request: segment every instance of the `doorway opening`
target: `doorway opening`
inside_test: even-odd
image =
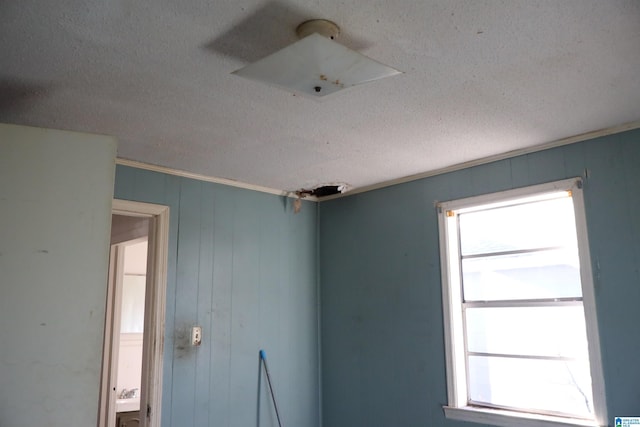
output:
[[[120,200],[113,200],[111,245],[107,293],[101,388],[98,427],[160,427],[162,384],[162,366],[166,285],[169,207],[164,206]]]

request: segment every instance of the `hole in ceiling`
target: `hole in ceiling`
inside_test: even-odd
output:
[[[348,184],[342,183],[337,183],[335,184],[327,184],[318,186],[311,189],[302,189],[296,192],[299,197],[314,196],[318,198],[328,197],[328,196],[345,193],[349,188]]]

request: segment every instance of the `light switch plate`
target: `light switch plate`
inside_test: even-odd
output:
[[[194,346],[198,346],[201,344],[202,336],[202,328],[199,326],[194,326],[192,329],[191,339],[193,347]]]

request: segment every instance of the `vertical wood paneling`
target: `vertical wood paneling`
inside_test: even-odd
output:
[[[317,289],[315,267],[318,258],[315,249],[307,250],[306,242],[313,239],[316,229],[315,205],[310,203],[304,208],[311,211],[313,215],[296,215],[289,218],[294,228],[296,237],[290,244],[293,250],[289,279],[288,303],[292,310],[282,310],[288,315],[283,324],[291,331],[286,336],[289,342],[287,353],[281,355],[279,365],[287,401],[294,402],[298,397],[302,397],[302,412],[288,404],[287,411],[289,422],[294,425],[307,424],[306,413],[313,419],[319,419],[317,404],[318,398],[314,391],[317,386],[317,372],[310,368],[318,366],[317,347],[309,341],[294,340],[290,337],[303,336],[317,328],[317,311],[304,309],[310,306],[316,307]],[[288,354],[302,353],[304,357],[293,359],[289,365],[284,362],[289,359]],[[312,384],[316,386],[308,387],[304,384]]]
[[[233,225],[233,243],[234,247],[231,318],[231,386],[230,393],[232,402],[236,403],[232,408],[230,422],[232,427],[238,427],[250,425],[256,421],[255,413],[257,405],[252,405],[257,396],[257,375],[255,371],[257,352],[259,325],[258,313],[259,307],[259,277],[257,267],[259,263],[258,237],[259,233],[256,213],[259,209],[251,195],[243,192],[235,194],[235,211]]]
[[[174,335],[175,305],[176,297],[175,292],[177,280],[178,235],[180,216],[180,179],[174,176],[166,175],[155,184],[164,186],[164,200],[147,199],[141,196],[140,200],[167,205],[170,207],[169,245],[168,250],[166,302],[165,313],[165,337],[163,357],[164,362],[163,389],[162,402],[163,400],[162,415],[163,425],[169,424],[172,416],[173,364]],[[120,175],[116,172],[116,179]]]
[[[637,130],[517,157],[320,204],[320,256],[322,329],[323,420],[330,427],[443,426],[461,426],[465,424],[445,419],[442,409],[447,399],[437,221],[433,200],[444,201],[578,176],[589,170],[585,185],[586,212],[596,285],[596,302],[599,318],[609,416],[638,411],[640,368],[628,354],[640,354],[640,343],[636,330],[640,320],[640,285],[640,179],[640,131]]]
[[[119,166],[116,175],[116,197],[171,206],[170,225],[162,426],[250,426],[271,427],[276,425],[272,404],[264,381],[258,386],[258,350],[263,347],[267,350],[279,404],[287,419],[302,427],[318,427],[319,414],[318,351],[316,260],[317,236],[315,204],[306,202],[301,213],[296,215],[276,196]],[[203,341],[200,347],[189,346],[192,325],[203,326]],[[262,406],[258,413],[258,395]]]
[[[260,279],[259,288],[259,298],[260,302],[259,317],[260,326],[259,347],[266,350],[268,359],[274,380],[275,393],[278,398],[282,398],[282,390],[283,380],[280,371],[282,356],[279,350],[282,346],[280,330],[280,317],[282,302],[282,291],[287,288],[281,276],[286,270],[281,269],[282,249],[282,239],[286,234],[283,225],[288,218],[282,216],[282,209],[264,209],[260,217],[259,236],[259,250],[260,254],[259,275]],[[260,427],[275,427],[277,423],[269,395],[268,385],[263,376],[258,381],[259,405],[258,409],[261,422]],[[279,204],[281,200],[271,200],[267,202]],[[256,375],[260,369],[255,369]]]
[[[210,388],[210,381],[212,341],[213,336],[211,325],[213,282],[213,242],[215,238],[214,233],[214,187],[209,185],[203,185],[201,197],[200,236],[197,305],[197,325],[202,326],[202,341],[211,345],[201,345],[196,351],[196,371],[194,397],[194,426],[204,426],[209,424]]]
[[[524,185],[532,185],[551,181],[564,177],[565,165],[565,160],[561,149],[555,149],[551,150],[546,150],[533,153],[526,155],[529,173],[529,182]]]
[[[181,187],[179,212],[180,218],[178,233],[177,281],[176,286],[174,331],[173,372],[172,425],[194,426],[195,405],[194,386],[196,375],[196,357],[198,348],[190,344],[191,328],[197,322],[199,261],[202,193],[201,192],[202,183],[194,180],[182,180]]]
[[[231,382],[231,338],[232,288],[232,271],[234,246],[233,241],[233,227],[234,209],[233,196],[234,190],[228,187],[217,187],[216,192],[216,202],[214,206],[214,226],[213,265],[212,314],[211,322],[212,338],[212,362],[210,380],[211,409],[209,416],[209,425],[227,427],[231,425],[230,417],[231,403],[229,390]]]
[[[133,200],[134,186],[135,186],[137,170],[132,168],[124,168],[118,165],[116,168],[116,178],[114,186],[114,193],[115,197],[122,199],[129,200]]]
[[[511,163],[508,161],[502,161],[500,162],[495,162],[471,168],[472,175],[470,184],[474,194],[481,194],[487,192],[487,189],[495,189],[489,191],[499,191],[512,188],[511,173],[512,175]]]
[[[135,179],[131,190],[131,197],[136,200],[143,199],[160,204],[165,198],[165,180],[163,175],[159,173],[147,171],[139,169],[133,169],[135,174]]]
[[[512,188],[518,188],[523,187],[528,185],[531,181],[529,174],[529,166],[530,168],[529,158],[526,156],[521,156],[510,159],[508,163],[510,164],[511,174],[510,178],[511,180]]]
[[[635,254],[640,244],[634,237],[633,232],[639,221],[637,213],[630,209],[637,204],[640,193],[635,185],[627,183],[628,173],[633,177],[640,165],[631,163],[633,159],[637,160],[640,147],[640,138],[625,134],[611,136],[611,143],[591,144],[585,154],[591,171],[587,184],[587,216],[594,268],[596,292],[596,302],[598,306],[600,329],[609,332],[601,335],[601,344],[605,366],[605,376],[608,404],[612,414],[628,411],[633,407],[637,408],[640,395],[636,390],[640,376],[635,369],[626,366],[628,359],[627,355],[634,351],[640,351],[640,340],[629,338],[636,334],[639,321],[637,303],[640,299],[640,287],[636,280],[639,267]],[[631,150],[623,141],[633,141]],[[635,393],[621,392],[636,389]],[[608,326],[615,325],[615,329]]]
[[[640,162],[640,150],[636,150],[636,145],[640,143],[637,139],[630,138],[623,134],[621,144],[624,144],[623,156],[624,174],[624,188],[626,194],[636,194],[640,193]],[[640,197],[628,197],[626,200],[630,220],[628,226],[628,230],[633,242],[635,242],[633,249],[633,261],[631,265],[640,266],[640,222],[636,213],[640,212]],[[634,272],[635,276],[635,282],[640,284],[640,268],[636,268]]]
[[[565,178],[576,177],[581,177],[586,178],[586,174],[585,170],[588,166],[585,157],[585,153],[587,144],[571,144],[561,148],[564,160],[565,172]]]

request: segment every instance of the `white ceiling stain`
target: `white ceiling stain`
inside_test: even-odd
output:
[[[0,121],[113,135],[119,139],[119,157],[284,190],[310,188],[328,182],[346,182],[356,188],[433,170],[640,119],[640,2],[615,0],[403,1],[310,0],[285,2],[192,0],[140,2],[131,0],[61,0],[54,2],[26,0],[0,3]],[[406,74],[349,89],[321,101],[295,96],[283,90],[233,76],[229,73],[296,40],[295,27],[310,18],[330,19],[341,27],[343,34],[337,41]]]

